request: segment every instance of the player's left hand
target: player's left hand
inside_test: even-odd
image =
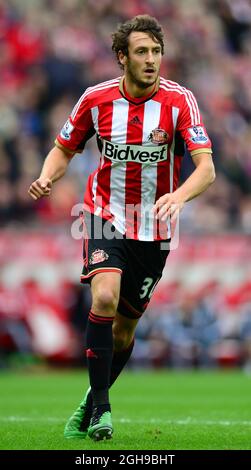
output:
[[[160,197],[156,202],[153,208],[153,212],[157,220],[158,219],[162,221],[162,222],[166,221],[170,216],[172,220],[172,221],[176,220],[178,216],[184,205],[184,201],[180,200],[180,199],[176,193],[175,192],[173,193],[168,193]]]

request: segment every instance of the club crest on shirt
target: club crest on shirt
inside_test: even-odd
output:
[[[89,264],[91,265],[102,262],[108,259],[109,257],[109,256],[105,251],[100,249],[96,249],[91,255],[89,260]]]
[[[167,143],[169,135],[168,134],[166,131],[160,128],[155,128],[150,134],[148,139],[154,144],[163,144]]]
[[[207,136],[203,127],[201,126],[195,126],[193,127],[188,129],[191,136],[190,139],[193,143],[200,144],[205,144],[209,140]]]

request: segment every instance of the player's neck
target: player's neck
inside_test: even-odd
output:
[[[128,76],[125,76],[123,82],[123,86],[124,92],[133,98],[141,98],[151,96],[156,90],[158,88],[159,80],[158,80],[152,85],[146,88],[142,88],[137,85],[136,83],[132,82]]]

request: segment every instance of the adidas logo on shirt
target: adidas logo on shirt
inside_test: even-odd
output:
[[[135,124],[135,125],[139,124],[143,124],[142,123],[137,115],[128,122],[131,124]]]

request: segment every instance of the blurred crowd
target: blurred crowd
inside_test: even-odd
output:
[[[179,282],[168,283],[159,288],[148,310],[138,325],[137,332],[137,339],[133,355],[135,364],[148,366],[159,367],[167,366],[173,368],[242,367],[247,373],[251,373],[251,282],[246,282],[234,289],[224,290],[218,282],[212,280],[191,290]]]
[[[130,0],[123,2],[112,0],[0,0],[0,208],[0,223],[5,229],[55,231],[64,230],[70,219],[72,206],[82,201],[87,176],[94,170],[98,159],[95,140],[90,141],[82,155],[76,155],[70,164],[68,174],[54,186],[52,197],[35,203],[27,196],[27,190],[32,181],[38,177],[43,160],[76,101],[86,88],[102,81],[119,76],[121,72],[111,51],[111,34],[118,24],[137,14],[147,13],[154,16],[161,22],[165,35],[165,51],[161,75],[191,89],[196,97],[213,144],[217,177],[213,186],[199,198],[188,204],[182,215],[182,232],[201,236],[208,234],[230,233],[251,236],[251,2],[247,0]],[[210,285],[209,291],[197,290],[193,295],[181,285],[163,284],[144,319],[139,323],[138,336],[133,358],[136,364],[148,364],[177,366],[218,364],[222,361],[251,366],[251,315],[250,284],[247,278],[240,286],[237,296],[241,301],[231,304],[218,285]],[[15,350],[29,355],[31,351],[52,358],[60,357],[78,360],[85,319],[82,315],[84,301],[87,311],[89,298],[83,300],[83,290],[76,285],[61,283],[57,295],[46,292],[34,280],[27,280],[17,288],[7,289],[0,277],[0,354]],[[187,153],[183,159],[182,174],[183,181],[193,169],[191,157]]]
[[[81,201],[86,178],[97,162],[96,144],[91,141],[83,155],[76,156],[66,177],[55,186],[53,198],[35,205],[27,196],[28,185],[39,175],[41,165],[57,134],[64,123],[75,102],[88,86],[121,75],[120,70],[111,50],[111,35],[117,24],[137,14],[148,13],[157,17],[163,26],[166,40],[162,71],[162,75],[191,89],[197,97],[208,131],[213,142],[217,176],[214,187],[193,203],[196,210],[187,211],[185,220],[187,229],[197,231],[240,230],[250,234],[251,228],[251,201],[250,190],[251,168],[251,28],[251,5],[249,0],[128,0],[122,3],[115,0],[9,0],[0,0],[0,109],[1,113],[0,132],[0,221],[6,224],[14,220],[24,223],[52,219],[55,223],[69,216],[69,208],[76,202]],[[183,179],[191,170],[191,159],[186,155],[183,166]]]
[[[247,373],[251,373],[251,282],[244,283],[234,290],[223,290],[221,285],[216,281],[210,281],[191,290],[179,281],[161,283],[153,297],[151,304],[137,326],[135,344],[130,363],[132,367],[206,368],[233,367],[242,367]],[[0,369],[9,366],[43,364],[62,366],[85,366],[85,345],[84,334],[91,303],[90,289],[65,279],[55,288],[42,286],[33,279],[29,279],[15,287],[15,296],[12,288],[0,289]]]

